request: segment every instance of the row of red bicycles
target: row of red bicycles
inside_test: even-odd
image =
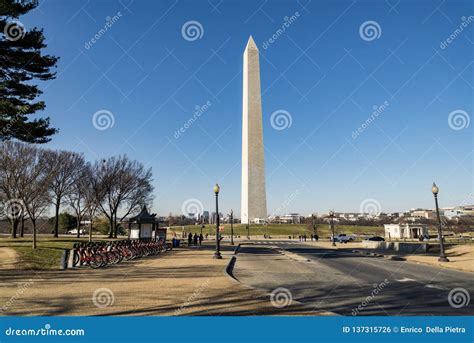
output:
[[[171,245],[167,244],[163,239],[152,239],[148,240],[129,240],[113,241],[87,242],[75,243],[73,250],[73,267],[84,266],[88,266],[92,268],[102,268],[110,264],[115,264],[124,261],[131,260],[148,256],[158,255],[171,249]]]

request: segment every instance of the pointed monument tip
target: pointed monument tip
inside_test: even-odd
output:
[[[253,35],[250,35],[248,41],[247,46],[246,44],[246,48],[245,50],[249,49],[253,49],[258,50],[257,46],[252,36]]]

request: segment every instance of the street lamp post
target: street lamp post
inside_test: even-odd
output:
[[[249,224],[246,225],[247,233],[247,238],[249,241],[250,237],[250,228]]]
[[[183,238],[185,238],[185,234],[184,221],[185,217],[183,214],[181,217],[182,230],[182,234]]]
[[[232,247],[234,245],[234,241],[233,238],[234,240],[233,224],[233,211],[232,209],[230,213],[231,235],[231,243]]]
[[[214,191],[216,199],[216,250],[214,256],[215,259],[222,259],[222,257],[220,251],[220,247],[219,230],[220,222],[218,206],[218,197],[220,189],[219,185],[217,183],[214,187]]]
[[[315,237],[317,233],[316,233],[315,218],[314,214],[312,214],[312,226],[314,239]]]
[[[330,222],[330,227],[332,235],[332,239],[331,237],[332,242],[332,246],[336,246],[335,240],[334,223],[334,211],[331,210],[329,214]]]
[[[442,231],[442,225],[439,212],[438,201],[437,197],[439,192],[439,189],[435,183],[433,181],[432,192],[434,196],[436,209],[438,224],[438,236],[440,247],[440,255],[438,261],[441,262],[449,262],[449,259],[445,256],[444,245],[444,241]]]

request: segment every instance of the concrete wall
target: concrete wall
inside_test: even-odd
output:
[[[369,249],[388,250],[403,252],[410,253],[425,253],[428,249],[428,244],[424,243],[417,243],[395,242],[382,242],[362,240],[362,246]]]

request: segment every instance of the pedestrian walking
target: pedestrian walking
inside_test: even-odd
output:
[[[195,244],[197,247],[198,243],[198,237],[197,233],[195,233],[193,238],[194,242],[194,246]]]
[[[188,246],[191,246],[192,244],[193,238],[192,233],[189,233],[188,238]]]
[[[199,236],[199,244],[201,247],[203,239],[204,238],[202,234],[202,232]]]

